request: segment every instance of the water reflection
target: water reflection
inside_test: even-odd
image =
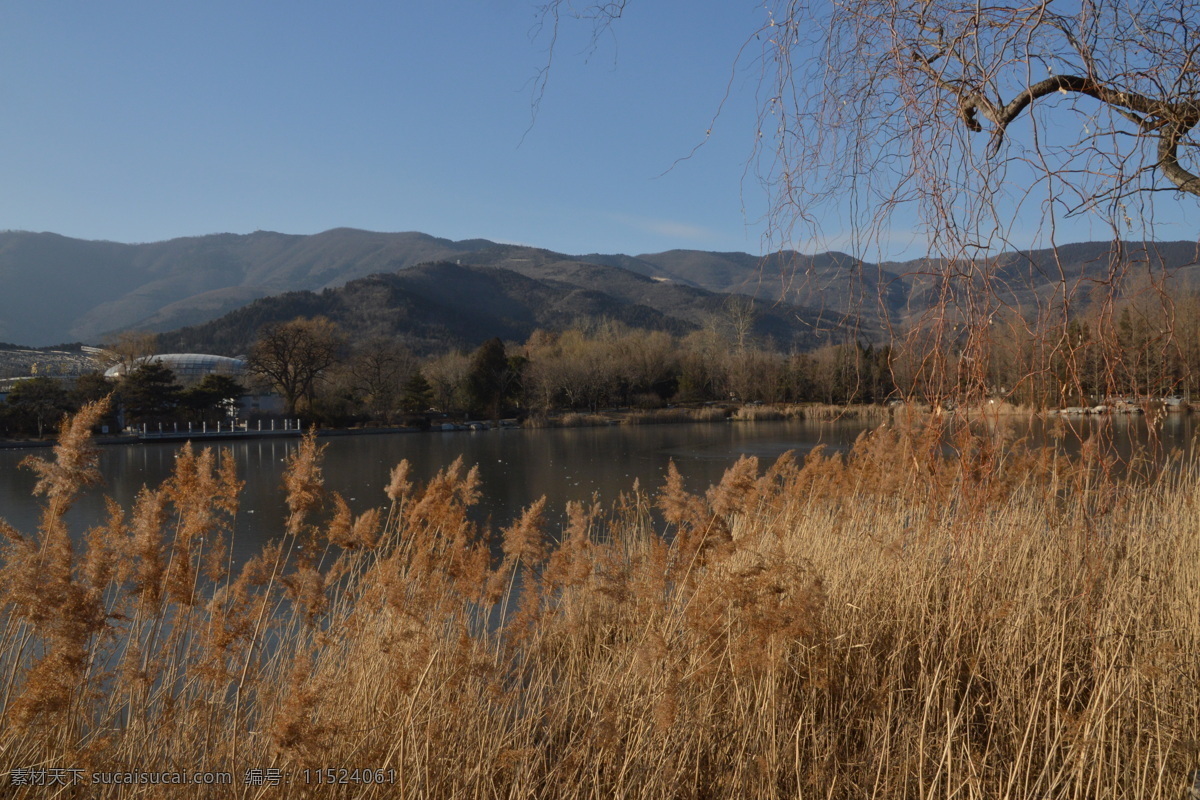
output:
[[[560,525],[566,501],[597,496],[608,503],[638,482],[645,490],[661,487],[669,461],[675,460],[689,489],[696,492],[716,481],[741,454],[757,456],[765,467],[789,449],[801,458],[818,445],[844,451],[867,426],[851,419],[824,423],[774,422],[675,425],[350,436],[322,439],[327,487],[344,495],[355,514],[387,502],[383,492],[391,468],[404,458],[412,463],[414,480],[425,481],[459,457],[480,469],[484,495],[475,518],[499,526],[508,524],[524,507],[546,494],[551,526]],[[1077,454],[1086,437],[1101,431],[1117,456],[1126,461],[1135,453],[1151,453],[1161,460],[1170,452],[1190,452],[1197,427],[1194,415],[1167,415],[1152,436],[1144,416],[1087,417],[1016,424],[1009,436],[1027,435],[1032,447],[1055,441],[1069,454]],[[285,457],[299,445],[295,440],[266,439],[236,441],[222,444],[246,484],[236,525],[235,558],[240,561],[280,534],[286,509],[281,488]],[[171,473],[180,444],[149,444],[102,448],[99,465],[109,493],[127,510],[144,484],[155,486]],[[18,451],[0,451],[0,515],[23,532],[34,528],[39,507],[30,495],[36,478],[16,465],[28,454],[50,457],[50,450]],[[101,490],[87,491],[71,512],[71,527],[78,532],[106,518]]]
[[[1068,457],[1078,457],[1087,442],[1100,454],[1111,460],[1117,469],[1123,470],[1132,464],[1142,467],[1149,465],[1162,466],[1170,460],[1189,457],[1194,452],[1194,442],[1197,431],[1197,415],[1172,413],[1150,420],[1143,415],[1101,415],[1057,416],[1044,419],[1002,418],[990,425],[1008,439],[1024,441],[1027,446],[1037,448],[1053,445]]]

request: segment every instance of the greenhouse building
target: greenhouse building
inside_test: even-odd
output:
[[[208,375],[226,375],[232,377],[241,376],[245,371],[245,362],[239,359],[216,355],[188,353],[149,355],[134,362],[134,368],[148,363],[158,363],[170,369],[182,383],[191,383],[197,381]],[[109,369],[104,373],[108,377],[120,377],[126,373],[128,367],[122,363]]]

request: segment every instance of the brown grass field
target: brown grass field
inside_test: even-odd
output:
[[[783,457],[767,470],[744,458],[704,495],[687,495],[676,472],[654,493],[634,488],[608,506],[570,503],[567,530],[549,537],[538,503],[493,541],[466,513],[481,491],[475,472],[455,463],[424,487],[410,484],[405,463],[395,468],[381,508],[355,517],[342,498],[323,491],[319,448],[310,436],[289,465],[285,488],[290,516],[275,545],[231,571],[227,545],[241,483],[210,451],[184,450],[169,482],[143,491],[133,508],[111,507],[79,543],[70,539],[62,517],[79,491],[98,480],[88,430],[100,409],[91,406],[66,425],[52,459],[29,459],[45,509],[38,531],[18,532],[5,525],[0,580],[0,797],[793,798],[1184,798],[1200,755],[1200,468],[1177,464],[1153,477],[1121,477],[1092,445],[1074,461],[987,436],[960,436],[953,455],[944,455],[942,433],[881,430],[862,437],[849,456]],[[92,785],[95,773],[227,772],[231,786]]]

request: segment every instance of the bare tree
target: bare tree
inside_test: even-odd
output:
[[[390,421],[400,406],[402,386],[417,369],[417,359],[409,349],[396,340],[378,337],[367,341],[356,348],[348,364],[348,369],[355,389],[374,418]]]
[[[148,331],[121,331],[105,344],[105,358],[110,366],[120,366],[122,373],[132,372],[135,367],[147,361],[149,356],[158,353],[158,335]]]
[[[969,132],[984,132],[981,116],[991,124],[992,151],[998,150],[1010,125],[1034,104],[1061,95],[1094,100],[1095,110],[1087,112],[1106,131],[1121,131],[1147,142],[1133,168],[1155,171],[1181,191],[1200,195],[1200,178],[1180,161],[1180,148],[1196,146],[1191,133],[1200,121],[1200,85],[1194,60],[1200,38],[1188,3],[1136,3],[1086,2],[1068,16],[1056,12],[1048,1],[1026,7],[918,8],[904,14],[912,65],[955,104],[958,115]],[[1049,74],[1040,80],[1032,80],[1035,63]]]
[[[1088,0],[1068,5],[1041,0],[984,4],[947,0],[844,0],[835,4],[786,0],[762,4],[757,18],[750,17],[740,65],[759,70],[758,134],[749,160],[769,203],[769,245],[779,249],[813,249],[830,242],[863,258],[888,253],[897,229],[909,230],[928,250],[923,266],[903,278],[930,302],[922,318],[888,317],[881,299],[888,286],[879,282],[881,320],[907,354],[908,367],[930,394],[987,393],[996,318],[1019,319],[1029,337],[1043,343],[1029,367],[1034,373],[1060,363],[1075,384],[1083,380],[1065,329],[1084,307],[1095,310],[1094,338],[1101,343],[1116,340],[1115,311],[1131,291],[1132,264],[1151,277],[1137,288],[1164,297],[1164,319],[1173,320],[1167,281],[1151,242],[1155,235],[1154,198],[1159,194],[1200,195],[1196,129],[1200,121],[1200,5],[1192,0]],[[1107,234],[1114,244],[1089,270],[1071,272],[1057,253],[1060,222],[1081,215]],[[573,9],[597,37],[622,16],[626,3],[571,4],[555,0],[542,6],[548,29],[555,31]],[[997,253],[1031,247],[1036,242],[1055,250],[1051,263],[1001,261]],[[851,261],[842,280],[875,285],[860,263]],[[1052,293],[1031,291],[1050,282]]]
[[[470,356],[456,351],[444,354],[425,363],[421,369],[431,387],[433,406],[443,412],[452,412],[465,411],[469,403],[467,396],[466,383],[470,368]]]
[[[295,414],[301,400],[311,404],[316,385],[326,371],[336,362],[344,344],[342,336],[336,326],[323,316],[311,319],[298,318],[288,322],[268,325],[260,333],[247,358],[247,365],[250,370],[268,379],[284,398],[286,414]]]
[[[732,344],[738,354],[744,353],[751,337],[757,316],[754,300],[744,295],[729,295],[724,304],[724,316],[731,333]]]

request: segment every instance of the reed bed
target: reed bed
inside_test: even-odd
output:
[[[742,405],[731,414],[731,419],[737,421],[768,421],[791,420],[802,420],[806,418],[804,405],[794,404],[787,404],[783,405]]]
[[[738,421],[806,420],[815,421],[858,420],[877,424],[881,424],[897,417],[903,418],[916,416],[911,407],[901,407],[893,408],[875,404],[859,405],[833,405],[815,403],[783,404],[742,405],[731,414],[731,419]]]
[[[673,408],[651,409],[631,411],[571,412],[550,416],[532,416],[523,423],[525,428],[551,428],[596,427],[612,425],[639,425],[722,422],[730,416],[730,409],[719,406],[699,408]]]
[[[528,418],[522,423],[523,427],[532,429],[553,428],[600,427],[617,424],[617,420],[613,417],[598,413],[569,412],[555,415],[535,415]]]
[[[0,631],[0,793],[17,797],[1048,798],[1183,798],[1200,754],[1200,473],[1191,465],[1146,480],[1118,478],[1095,446],[1075,461],[963,433],[954,456],[944,456],[940,432],[875,431],[843,457],[816,452],[800,464],[785,456],[766,469],[745,458],[704,494],[688,495],[676,470],[654,494],[634,489],[606,508],[594,502],[569,504],[566,530],[549,537],[540,502],[494,538],[466,513],[482,491],[475,472],[456,462],[423,487],[410,483],[404,463],[393,470],[382,508],[359,515],[323,488],[319,447],[309,437],[287,467],[289,519],[276,544],[231,572],[224,540],[236,514],[239,480],[208,451],[183,450],[173,479],[143,492],[131,510],[115,506],[76,544],[61,517],[77,493],[97,479],[87,430],[99,411],[94,405],[65,426],[53,459],[30,459],[46,507],[39,530],[23,534],[4,525]],[[233,775],[232,786],[89,785],[92,772],[219,771]],[[36,770],[79,769],[73,786],[23,785]],[[321,784],[327,769],[372,769],[370,783]]]
[[[730,409],[718,406],[699,408],[675,408],[653,409],[629,412],[621,417],[621,424],[634,425],[684,423],[702,422],[701,423],[726,421],[730,414]]]

